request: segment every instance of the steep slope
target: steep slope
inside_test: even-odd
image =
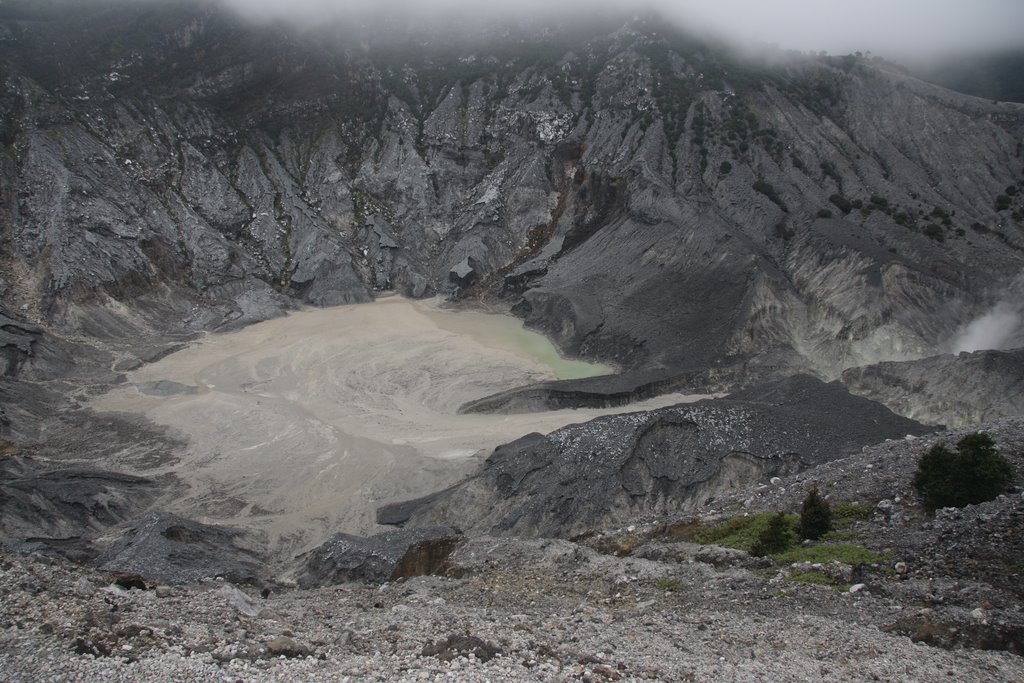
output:
[[[843,373],[842,381],[853,393],[883,404],[902,415],[930,424],[944,424],[951,427],[961,427],[1024,414],[1024,348],[1008,351],[983,351],[931,357],[917,361],[898,363],[890,362],[850,369]]]
[[[365,301],[380,289],[502,298],[531,325],[550,333],[565,351],[668,374],[716,368],[709,376],[730,382],[805,370],[831,379],[848,366],[933,353],[1024,266],[1024,234],[1020,227],[1024,106],[986,102],[939,89],[862,58],[792,58],[754,63],[646,18],[564,27],[494,29],[475,42],[422,32],[389,42],[350,30],[303,31],[283,24],[251,25],[211,4],[7,2],[0,10],[3,46],[2,297],[10,315],[18,314],[57,334],[121,338],[162,327],[184,332],[275,316],[297,301],[318,305]]]
[[[806,375],[738,392],[728,398],[601,418],[565,427],[547,435],[533,434],[495,449],[478,474],[446,490],[418,500],[384,506],[378,512],[379,523],[414,526],[453,525],[477,534],[569,537],[645,515],[660,515],[691,511],[723,494],[858,452],[866,444],[928,433],[920,424],[900,417],[874,402],[851,396],[841,385],[823,383]]]

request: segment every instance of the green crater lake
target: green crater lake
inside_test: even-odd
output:
[[[549,339],[539,333],[526,328],[521,320],[510,315],[469,310],[458,310],[430,307],[422,310],[439,328],[454,333],[467,335],[486,346],[515,353],[534,360],[550,368],[558,379],[580,379],[611,374],[615,372],[614,368],[607,365],[563,358]]]

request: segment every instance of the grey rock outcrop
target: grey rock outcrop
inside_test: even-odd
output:
[[[1006,351],[992,350],[937,356],[911,362],[890,362],[849,369],[842,374],[842,382],[855,394],[880,402],[896,412],[928,424],[944,424],[951,427],[961,427],[1002,418],[1024,415],[1024,348]]]
[[[26,359],[32,355],[34,345],[42,334],[42,329],[35,325],[10,317],[0,307],[0,351],[3,355],[0,367],[0,377],[16,374],[19,367]]]
[[[251,582],[267,578],[267,567],[263,558],[247,546],[244,532],[223,527],[208,525],[167,513],[154,513],[140,520],[98,558],[100,569],[137,574],[145,578],[171,584],[193,583],[205,579],[221,577],[233,582]]]
[[[409,525],[458,524],[479,533],[568,537],[644,514],[666,514],[690,510],[728,491],[859,451],[864,444],[929,431],[919,424],[896,415],[877,404],[851,395],[843,388],[804,376],[734,394],[729,398],[643,412],[599,418],[583,424],[569,426],[545,436],[533,434],[495,449],[479,474],[447,490],[424,499],[380,508],[378,522]]]
[[[5,454],[0,459],[0,537],[9,542],[36,544],[41,551],[63,554],[66,547],[71,555],[95,555],[89,539],[98,532],[126,521],[145,510],[160,492],[160,485],[152,479],[80,466],[69,466],[17,455]]]
[[[461,540],[461,534],[451,527],[427,527],[385,532],[368,537],[362,537],[339,533],[317,548],[304,556],[297,583],[303,587],[320,586],[352,581],[382,583],[402,577],[430,574],[438,571]]]

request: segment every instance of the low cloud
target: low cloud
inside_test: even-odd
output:
[[[944,54],[1024,46],[1024,2],[1020,0],[876,0],[819,0],[810,3],[805,0],[717,0],[711,3],[701,0],[567,0],[555,4],[547,0],[499,0],[489,3],[467,0],[222,0],[251,16],[295,19],[303,22],[344,21],[382,13],[406,18],[427,20],[448,17],[469,17],[477,19],[540,16],[554,11],[563,16],[587,18],[597,12],[656,10],[681,25],[707,31],[733,41],[751,45],[773,44],[785,49],[823,50],[836,54],[867,50],[893,58],[917,59]]]

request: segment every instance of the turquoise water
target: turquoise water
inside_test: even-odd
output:
[[[550,368],[558,379],[579,379],[615,373],[613,368],[603,364],[567,359],[561,356],[551,341],[541,334],[525,328],[521,320],[508,315],[486,313],[474,311],[452,311],[436,309],[425,312],[429,318],[443,330],[469,335],[483,345],[515,353],[535,360]]]

